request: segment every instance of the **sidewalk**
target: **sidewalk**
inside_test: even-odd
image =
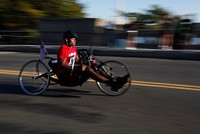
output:
[[[120,47],[112,47],[94,46],[93,48],[93,54],[97,56],[110,56],[129,57],[133,57],[152,58],[159,58],[168,59],[187,60],[200,60],[200,50],[183,50],[163,49],[144,49],[138,48],[124,47],[126,48]],[[39,45],[0,45],[0,51],[23,52],[38,53],[39,53]],[[55,45],[45,45],[45,46],[47,49],[49,54],[56,54],[57,51],[59,46]],[[77,46],[78,49],[86,49],[91,50],[92,48],[89,46]]]

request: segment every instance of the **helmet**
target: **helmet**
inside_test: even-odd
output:
[[[63,35],[63,36],[64,41],[66,37],[68,39],[73,38],[77,38],[78,37],[76,33],[75,32],[71,30],[66,30],[68,31],[65,31]]]

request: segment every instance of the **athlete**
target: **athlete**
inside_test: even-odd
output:
[[[81,62],[78,56],[78,52],[75,46],[76,44],[77,35],[74,31],[70,30],[64,32],[63,39],[64,43],[62,44],[58,50],[57,55],[58,62],[57,75],[60,81],[61,79],[62,83],[68,83],[81,82],[78,80],[83,80],[81,83],[81,84],[85,82],[83,78],[87,79],[88,78],[87,76],[97,81],[105,83],[111,85],[111,90],[116,91],[116,92],[126,83],[129,76],[127,75],[123,77],[120,77],[116,79],[107,78],[101,75],[96,72],[91,68],[90,67],[85,65],[82,63]]]

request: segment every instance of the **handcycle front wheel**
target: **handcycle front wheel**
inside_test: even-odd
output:
[[[25,93],[29,95],[39,95],[43,93],[47,88],[49,85],[50,80],[50,76],[49,72],[50,72],[48,68],[44,63],[39,60],[31,60],[23,65],[20,71],[18,80],[20,85],[20,86]]]
[[[123,76],[127,75],[129,76],[127,82],[116,92],[111,90],[111,86],[105,83],[102,83],[97,81],[96,83],[100,90],[104,93],[110,96],[118,96],[123,94],[130,88],[131,84],[131,75],[128,69],[125,65],[120,62],[114,60],[111,60],[104,62],[99,65],[98,70],[102,72],[104,76],[106,75],[111,78],[123,77]]]

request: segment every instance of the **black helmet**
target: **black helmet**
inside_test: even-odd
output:
[[[64,41],[66,37],[68,39],[73,38],[77,38],[78,37],[76,33],[75,32],[71,30],[66,30],[68,31],[65,31],[63,35],[63,36]]]

